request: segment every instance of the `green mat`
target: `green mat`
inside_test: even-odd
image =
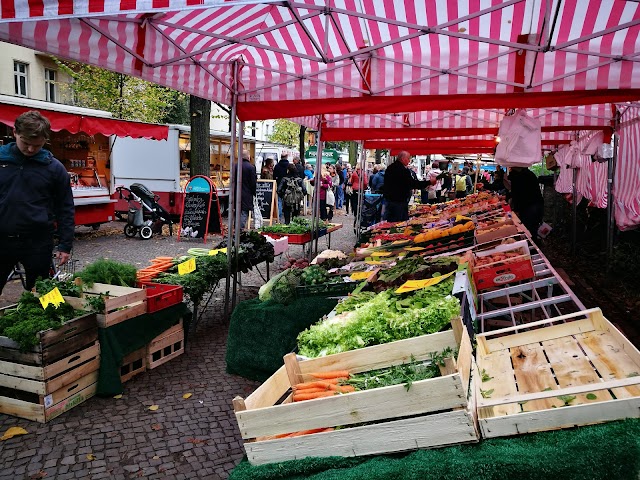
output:
[[[148,344],[153,339],[177,323],[182,317],[186,340],[191,313],[185,303],[181,303],[159,311],[138,316],[107,328],[99,328],[98,330],[101,352],[100,368],[98,377],[97,396],[111,396],[122,393],[122,384],[120,378],[120,368],[124,357]]]
[[[632,419],[623,421],[591,426],[505,438],[484,440],[477,444],[456,446],[430,450],[423,450],[397,455],[345,458],[314,458],[257,466],[251,466],[245,458],[230,475],[230,480],[250,480],[301,479],[324,480],[336,479],[345,480],[387,480],[398,479],[425,480],[429,479],[448,480],[476,479],[481,480],[537,480],[548,479],[561,480],[614,479],[618,480],[637,479],[640,472],[640,419]]]
[[[336,306],[338,300],[312,296],[307,298],[298,299],[286,306],[272,301],[261,302],[258,298],[241,302],[237,305],[231,317],[227,344],[226,362],[228,373],[239,375],[252,380],[264,381],[283,365],[283,356],[295,349],[297,335],[302,331],[328,313]]]

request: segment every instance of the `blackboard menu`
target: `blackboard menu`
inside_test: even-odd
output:
[[[200,192],[189,192],[185,194],[182,217],[181,232],[183,237],[200,238],[204,238],[207,232],[209,212],[211,204],[211,194]]]
[[[256,193],[259,207],[262,213],[262,218],[271,221],[273,214],[276,200],[276,192],[277,188],[275,180],[257,180]]]

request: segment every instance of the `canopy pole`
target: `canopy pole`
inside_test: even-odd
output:
[[[574,257],[576,253],[577,229],[577,169],[573,167],[573,177],[572,196],[573,194],[572,203],[572,223],[571,246],[571,252]]]
[[[233,187],[235,183],[235,175],[234,166],[236,146],[236,131],[237,121],[236,117],[237,109],[237,82],[238,66],[236,61],[233,65],[234,80],[231,107],[231,122],[230,155],[230,187],[228,207],[227,256],[227,271],[225,289],[224,318],[228,318],[229,314],[231,282],[232,273],[231,266],[231,260],[233,252],[232,235],[234,231],[235,222],[235,215],[236,191]]]
[[[481,156],[482,155],[478,154],[476,160],[476,165],[475,180],[474,184],[473,193],[477,193],[478,177],[479,177],[480,163]]]
[[[244,121],[240,121],[238,136],[238,148],[236,164],[236,179],[235,188],[236,192],[235,213],[235,224],[233,249],[235,262],[233,274],[233,284],[232,305],[231,310],[235,309],[237,297],[238,271],[238,263],[240,239],[240,234],[244,226],[240,223],[242,207],[241,208],[242,194],[242,167],[243,159]]]
[[[359,182],[359,188],[357,193],[358,197],[357,208],[357,213],[354,220],[354,226],[356,230],[356,239],[358,243],[360,241],[361,231],[361,214],[364,204],[364,177],[366,174],[365,170],[366,158],[366,152],[364,148],[364,142],[360,142],[360,157],[358,163],[360,170],[360,175],[358,176]]]
[[[611,260],[613,257],[613,251],[615,228],[615,219],[614,198],[613,192],[615,187],[614,182],[615,168],[617,163],[618,147],[618,135],[617,131],[619,118],[617,114],[614,123],[613,146],[613,157],[608,160],[607,209],[607,268],[610,269]]]
[[[312,242],[310,250],[311,254],[309,260],[312,260],[318,253],[319,231],[319,226],[320,200],[319,196],[321,188],[321,181],[323,143],[321,135],[322,131],[322,122],[319,120],[317,140],[316,161],[316,166],[314,174],[314,191],[312,225]]]

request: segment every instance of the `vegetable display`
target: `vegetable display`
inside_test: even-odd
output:
[[[8,337],[17,342],[21,351],[27,351],[39,343],[38,332],[50,329],[58,329],[66,322],[83,314],[84,312],[75,310],[69,303],[62,303],[57,307],[50,303],[44,310],[37,296],[30,292],[23,292],[15,308],[8,308],[4,310],[4,315],[0,316],[0,335]]]
[[[135,287],[137,278],[137,271],[134,266],[103,258],[96,261],[91,264],[86,266],[81,272],[76,274],[73,278],[80,278],[85,283],[90,286],[96,283],[100,283],[130,287]]]
[[[453,317],[460,313],[460,304],[458,299],[450,295],[453,285],[453,278],[449,278],[433,286],[403,295],[397,295],[391,290],[383,291],[356,309],[319,322],[302,332],[298,337],[299,354],[309,357],[317,357],[437,332],[447,326]]]
[[[304,234],[312,231],[312,222],[308,219],[300,217],[296,217],[292,219],[290,224],[275,224],[268,226],[261,227],[261,232],[265,233],[284,234]],[[324,229],[328,227],[328,223],[320,220],[318,223],[318,229]]]

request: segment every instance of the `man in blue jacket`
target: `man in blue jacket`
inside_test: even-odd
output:
[[[242,156],[242,175],[241,198],[241,203],[240,228],[245,229],[248,220],[249,214],[254,209],[254,198],[256,194],[257,186],[257,172],[255,167],[251,162],[249,152],[243,149]]]
[[[69,176],[64,166],[47,150],[42,149],[50,136],[50,122],[37,111],[29,111],[20,115],[15,122],[14,134],[16,142],[0,147],[0,294],[15,265],[20,261],[25,269],[27,290],[33,289],[37,277],[48,278],[53,248],[53,235],[56,230],[60,242],[56,254],[59,265],[69,260],[73,242],[74,228],[74,205]]]

